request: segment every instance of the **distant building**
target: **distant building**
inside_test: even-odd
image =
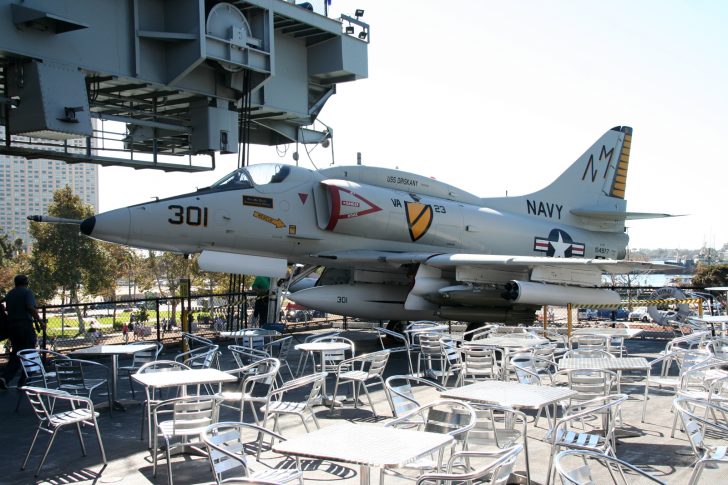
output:
[[[98,187],[99,181],[97,164],[68,164],[62,161],[42,159],[30,160],[20,157],[0,155],[0,230],[7,235],[10,241],[21,238],[26,249],[33,244],[29,234],[27,216],[33,214],[47,214],[48,205],[52,200],[55,191],[68,185],[84,203],[92,205],[95,212],[98,212],[99,202]],[[83,138],[76,140],[68,140],[69,145],[81,147],[84,142]],[[0,140],[4,140],[4,127],[0,126]]]

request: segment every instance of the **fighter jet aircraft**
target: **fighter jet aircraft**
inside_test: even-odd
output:
[[[627,213],[625,195],[632,131],[628,126],[611,128],[551,184],[536,193],[513,197],[481,198],[450,185],[423,176],[385,168],[362,166],[335,166],[317,171],[281,164],[260,164],[238,169],[212,185],[195,192],[101,213],[80,223],[80,232],[94,238],[140,248],[201,254],[200,265],[205,270],[283,277],[290,262],[326,267],[315,285],[290,294],[290,299],[305,306],[340,315],[387,320],[437,320],[533,322],[535,310],[542,305],[579,305],[619,303],[618,293],[600,287],[602,274],[657,270],[658,265],[624,261],[626,244],[625,219],[663,217],[667,214]]]

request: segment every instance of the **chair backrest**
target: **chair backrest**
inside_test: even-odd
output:
[[[267,358],[256,362],[244,368],[238,369],[244,377],[241,386],[242,394],[250,396],[256,395],[259,396],[269,396],[272,392],[275,386],[276,378],[281,366],[280,360],[276,358]]]
[[[679,397],[674,400],[673,405],[676,411],[680,416],[684,430],[687,435],[696,458],[701,458],[703,455],[703,450],[712,448],[705,443],[706,433],[710,433],[716,436],[728,437],[728,424],[726,424],[725,419],[728,414],[728,408],[706,401],[698,399],[692,399],[684,397]],[[720,423],[718,419],[724,420]]]
[[[262,350],[252,349],[248,347],[236,345],[229,345],[228,348],[231,352],[236,364],[239,368],[244,367],[260,360],[271,357],[270,354]]]
[[[178,354],[175,358],[176,361],[184,363],[191,368],[195,369],[210,368],[212,367],[219,368],[219,345],[210,345],[205,347],[200,347],[184,353]]]
[[[20,360],[23,372],[26,378],[26,383],[43,381],[44,387],[48,387],[47,376],[47,372],[43,361],[43,357],[51,357],[61,359],[68,359],[66,355],[56,352],[48,350],[30,349],[25,349],[17,352],[17,356]]]
[[[418,338],[420,349],[420,353],[424,355],[440,356],[442,354],[442,350],[440,340],[443,335],[441,332],[423,332],[418,334]]]
[[[86,389],[86,382],[84,368],[84,360],[70,359],[59,359],[54,362],[56,377],[59,389],[63,390],[67,389],[77,391]]]
[[[385,426],[403,427],[410,428],[415,427],[421,431],[444,434],[448,434],[454,437],[456,442],[466,446],[468,432],[476,425],[477,417],[475,409],[466,402],[449,399],[441,399],[421,406],[412,411],[385,424]]]
[[[250,467],[256,464],[254,455],[262,444],[261,435],[265,434],[270,435],[280,440],[285,440],[282,436],[259,426],[252,424],[237,422],[222,422],[209,425],[202,434],[202,439],[209,451],[208,457],[217,483],[222,483],[224,475],[229,473],[236,478],[225,479],[223,483],[251,483],[270,484],[275,482],[253,480],[238,477],[251,475],[253,471]]]
[[[458,345],[458,341],[454,339],[449,335],[445,335],[440,337],[440,343],[441,351],[445,359],[450,366],[461,364],[461,353],[460,349]]]
[[[273,396],[278,398],[275,400],[283,400],[284,394],[290,391],[311,386],[309,391],[305,398],[306,406],[310,408],[320,393],[327,375],[326,371],[317,373],[307,375],[290,380],[286,382],[278,388],[273,391]]]
[[[627,485],[646,480],[660,484],[666,483],[628,463],[615,457],[596,452],[584,450],[566,450],[558,453],[555,458],[554,465],[562,483],[566,485],[571,484],[579,485],[600,483],[600,477],[610,474],[612,483],[619,485]]]
[[[214,344],[214,342],[206,338],[193,334],[185,332],[181,333],[182,338],[186,341],[188,348],[193,349],[199,347],[206,347]]]
[[[407,414],[421,405],[416,398],[413,391],[413,384],[418,384],[422,386],[433,388],[439,391],[445,391],[446,388],[426,379],[421,378],[410,375],[395,375],[388,377],[385,381],[385,388],[390,406],[395,417],[400,417]]]
[[[182,435],[199,429],[200,431],[211,424],[217,422],[220,398],[216,396],[204,395],[199,396],[187,396],[179,397],[162,401],[154,406],[153,411],[155,428],[163,421],[172,421],[171,433],[175,435]],[[166,417],[168,414],[170,419],[161,419]]]
[[[47,424],[51,423],[50,418],[51,414],[50,410],[53,406],[56,395],[67,395],[67,393],[60,391],[30,386],[24,386],[22,389],[26,395],[33,411],[37,418],[42,422]]]
[[[288,354],[292,345],[293,340],[293,336],[290,335],[280,338],[273,342],[272,346],[273,352],[273,356],[277,358],[282,361],[284,361],[288,358]]]
[[[567,375],[569,388],[577,392],[577,396],[572,396],[571,401],[589,401],[593,399],[610,395],[616,387],[618,380],[618,376],[614,371],[599,369],[568,369],[559,372]]]
[[[462,368],[461,372],[466,380],[469,377],[484,379],[489,379],[496,378],[499,372],[499,368],[497,364],[497,356],[498,350],[492,347],[467,344],[461,348],[462,356]]]
[[[154,348],[147,349],[138,351],[133,354],[132,367],[140,367],[145,364],[156,360],[161,352],[163,348],[163,344],[160,342],[135,342],[130,345],[141,345],[153,343],[156,344]]]
[[[387,350],[374,352],[357,357],[357,359],[363,359],[363,367],[367,372],[367,377],[370,378],[383,375],[391,353]]]
[[[613,395],[604,396],[581,402],[577,404],[572,404],[566,409],[563,417],[558,420],[551,435],[552,443],[558,438],[560,429],[567,431],[569,427],[578,423],[579,428],[583,430],[583,423],[585,418],[592,416],[601,417],[605,425],[604,434],[606,440],[613,442],[615,419],[623,402],[627,400],[628,396],[624,394],[611,394]]]
[[[609,337],[605,335],[595,334],[582,334],[578,335],[573,335],[570,339],[569,343],[571,349],[590,350],[601,350],[606,351],[608,348]]]
[[[518,352],[510,356],[509,362],[509,366],[513,371],[519,383],[525,384],[538,385],[542,385],[541,377],[537,368],[533,354],[526,352]]]
[[[183,370],[189,370],[190,367],[180,362],[169,360],[158,360],[156,361],[150,362],[142,365],[137,371],[137,373],[165,372]]]
[[[475,449],[492,447],[503,448],[510,446],[519,440],[523,442],[526,438],[527,417],[524,413],[505,406],[485,404],[471,404],[476,412],[476,425],[468,432],[468,443],[470,448]]]
[[[503,485],[507,484],[519,455],[523,450],[523,445],[516,445],[500,450],[484,452],[476,451],[461,451],[453,454],[448,465],[449,472],[439,472],[423,474],[417,480],[417,485],[448,483],[475,483],[491,485]],[[490,460],[479,466],[473,466],[472,470],[462,473],[452,473],[452,465],[456,462],[462,462],[469,459],[481,464],[486,457]]]
[[[568,351],[563,354],[563,358],[614,358],[615,356],[609,352],[605,350],[597,349],[588,349],[580,348],[578,349],[573,349]]]
[[[670,341],[666,344],[665,351],[667,353],[679,349],[688,349],[701,346],[711,333],[707,331],[698,331],[690,334],[675,338]]]

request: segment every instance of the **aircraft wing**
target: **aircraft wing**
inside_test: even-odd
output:
[[[394,266],[409,264],[423,264],[440,269],[455,269],[459,267],[476,267],[495,270],[529,271],[540,267],[557,268],[594,272],[600,274],[626,274],[636,272],[642,273],[677,269],[675,265],[622,260],[567,258],[529,256],[492,255],[461,253],[401,252],[394,252],[370,250],[344,251],[319,253],[314,257],[335,261],[340,264],[371,266],[383,265]]]
[[[602,274],[644,273],[676,268],[672,265],[620,260],[540,257],[457,253],[432,253],[418,252],[400,253],[371,250],[367,251],[345,251],[319,254],[314,256],[357,269],[374,269],[408,274],[409,280],[404,307],[408,310],[436,310],[438,315],[454,318],[470,317],[484,311],[484,307],[501,307],[509,305],[615,304],[620,302],[619,294],[602,286]]]

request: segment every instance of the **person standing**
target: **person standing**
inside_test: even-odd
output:
[[[254,281],[251,288],[256,294],[253,315],[253,319],[259,327],[267,323],[268,323],[268,308],[270,285],[270,278],[261,276],[257,276]]]
[[[0,379],[0,389],[7,389],[8,382],[12,380],[21,366],[20,360],[17,356],[17,351],[28,349],[34,349],[37,341],[36,331],[40,331],[43,325],[36,306],[35,296],[29,288],[29,281],[26,275],[19,274],[15,276],[14,281],[15,287],[6,294],[5,300],[8,316],[8,333],[12,348],[9,361]],[[22,387],[25,382],[25,374],[21,373],[17,387]],[[35,322],[35,330],[33,325]]]

